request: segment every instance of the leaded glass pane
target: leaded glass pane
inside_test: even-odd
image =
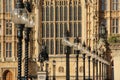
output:
[[[73,30],[72,23],[69,24],[70,30],[70,35],[72,38],[73,34]]]
[[[54,54],[54,40],[52,38],[51,43],[51,54]]]
[[[12,25],[11,20],[6,20],[6,35],[12,35]]]
[[[50,34],[49,29],[49,24],[47,22],[46,27],[46,36],[48,39],[49,36],[49,32]]]
[[[74,23],[74,37],[77,37],[77,25],[78,24]]]
[[[67,23],[64,23],[64,35],[67,30]]]
[[[67,13],[68,15],[67,10],[67,6],[65,6],[64,9],[64,19],[66,22],[67,18]]]
[[[70,6],[69,13],[70,20],[72,20],[72,13],[73,9],[72,11],[72,6]]]
[[[54,26],[52,22],[51,25],[51,37],[54,37]]]
[[[45,9],[46,8],[42,7],[42,21],[45,21]]]
[[[77,6],[74,6],[74,20],[77,20]]]
[[[12,57],[12,43],[6,43],[6,59],[8,57]]]
[[[61,22],[60,27],[60,37],[63,37],[63,24]]]
[[[82,37],[82,31],[81,26],[81,22],[79,22],[78,25],[78,36],[81,37]]]
[[[63,20],[63,7],[61,5],[60,10],[60,20]]]
[[[81,20],[81,10],[82,12],[81,7],[79,4],[78,9],[78,20]]]
[[[63,54],[63,47],[62,40],[60,40],[60,54]]]
[[[51,7],[51,11],[50,9],[51,15],[50,13],[51,21],[55,20],[54,19],[54,10],[52,5]]]
[[[60,20],[59,19],[59,9],[57,5],[56,7],[56,21]]]
[[[50,53],[49,50],[50,49],[49,46],[49,39],[46,40],[46,43],[47,46],[46,47],[48,55]]]
[[[49,21],[49,8],[50,7],[46,6],[46,21]]]
[[[45,25],[46,24],[42,23],[42,37],[45,37]]]
[[[57,38],[56,43],[56,54],[59,54],[59,40]]]
[[[60,24],[56,23],[56,37],[59,37],[59,25]]]

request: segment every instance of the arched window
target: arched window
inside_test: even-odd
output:
[[[12,73],[8,70],[6,70],[3,74],[3,80],[13,80],[12,77]]]

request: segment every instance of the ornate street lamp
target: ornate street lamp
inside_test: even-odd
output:
[[[25,7],[27,9],[28,13],[24,14],[23,20],[27,23],[25,24],[25,30],[24,30],[25,32],[24,33],[25,34],[25,39],[24,40],[25,40],[25,66],[24,66],[24,77],[25,77],[25,80],[27,80],[28,79],[28,71],[30,70],[28,69],[28,51],[29,49],[28,48],[29,47],[29,40],[30,39],[29,37],[31,30],[35,24],[34,24],[34,21],[32,15],[29,12],[31,12],[33,10],[31,9],[30,4],[29,2],[26,2],[24,3]],[[28,14],[29,13],[29,14]]]
[[[23,30],[25,23],[26,22],[22,20],[22,15],[23,17],[24,13],[26,13],[25,9],[24,8],[23,0],[17,0],[17,1],[14,11],[12,13],[12,21],[16,24],[17,30],[18,46],[18,78],[17,76],[18,80],[21,80],[21,71],[22,67],[21,69],[21,65],[22,61],[21,63],[22,59],[22,44],[23,34]]]
[[[27,5],[30,5],[28,1],[25,5],[26,5],[25,7],[23,1],[24,0],[17,0],[17,2],[15,8],[12,13],[12,20],[15,24],[17,28],[17,32],[18,44],[18,80],[21,80],[21,68],[22,70],[21,65],[22,61],[21,63],[22,59],[22,46],[23,32],[24,26],[25,28],[25,77],[24,75],[25,80],[29,79],[28,78],[28,53],[29,39],[29,34],[31,29],[34,25],[34,23],[33,18],[29,17],[32,16],[27,13],[31,11],[29,10],[32,8],[28,8],[29,6]],[[24,8],[26,7],[26,9]]]
[[[75,50],[76,56],[76,80],[80,80],[79,79],[78,76],[79,78],[78,69],[78,59],[80,50],[79,52],[78,48],[79,42],[80,42],[78,37],[77,36],[75,40],[74,41],[74,42],[77,46],[77,50]]]

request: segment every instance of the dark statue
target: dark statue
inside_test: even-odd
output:
[[[42,44],[42,51],[39,53],[38,60],[40,63],[40,71],[43,71],[44,61],[48,61],[49,57],[48,59],[48,55],[46,51],[46,46],[43,46]]]

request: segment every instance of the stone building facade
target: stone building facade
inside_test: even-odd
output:
[[[64,39],[64,35],[67,30],[70,32],[69,42],[74,43],[75,38],[78,37],[80,41],[79,46],[83,44],[85,42],[87,47],[91,46],[91,55],[94,50],[98,52],[98,60],[102,59],[98,63],[98,64],[93,66],[93,62],[91,57],[90,62],[90,78],[95,80],[98,78],[98,80],[112,80],[112,78],[114,78],[112,74],[112,69],[114,68],[109,67],[104,64],[105,63],[110,66],[114,66],[114,58],[112,62],[111,61],[111,54],[113,54],[109,51],[104,43],[99,44],[100,40],[100,36],[99,34],[102,26],[106,27],[107,31],[107,36],[108,40],[111,36],[119,35],[120,31],[119,24],[120,19],[119,16],[120,12],[119,14],[120,7],[119,9],[120,1],[118,0],[29,0],[27,1],[31,1],[33,8],[32,12],[34,16],[35,20],[35,25],[32,30],[30,34],[29,59],[29,75],[30,75],[34,78],[36,78],[40,65],[38,61],[38,56],[41,51],[41,47],[44,42],[47,48],[47,52],[49,55],[49,61],[44,63],[44,70],[47,70],[48,74],[50,80],[53,80],[53,76],[55,76],[56,80],[65,80],[66,78],[66,66],[69,66],[70,78],[70,80],[75,80],[76,74],[76,55],[73,47],[71,47],[70,52],[69,61],[70,65],[66,65],[66,56],[65,52],[66,50],[65,46],[62,41]],[[0,80],[16,80],[17,78],[17,67],[18,69],[17,62],[17,30],[14,23],[11,20],[11,12],[14,8],[17,1],[18,0],[0,0]],[[78,67],[79,79],[82,80],[84,71],[83,70],[83,56],[81,51],[79,55]],[[89,67],[87,55],[85,61],[85,73],[86,79],[88,78],[89,74],[88,65]],[[24,57],[25,49],[24,44],[24,40],[23,38],[22,69],[22,76],[24,76]],[[116,79],[114,80],[120,80],[118,79],[120,78]],[[96,77],[97,74],[98,77]]]

